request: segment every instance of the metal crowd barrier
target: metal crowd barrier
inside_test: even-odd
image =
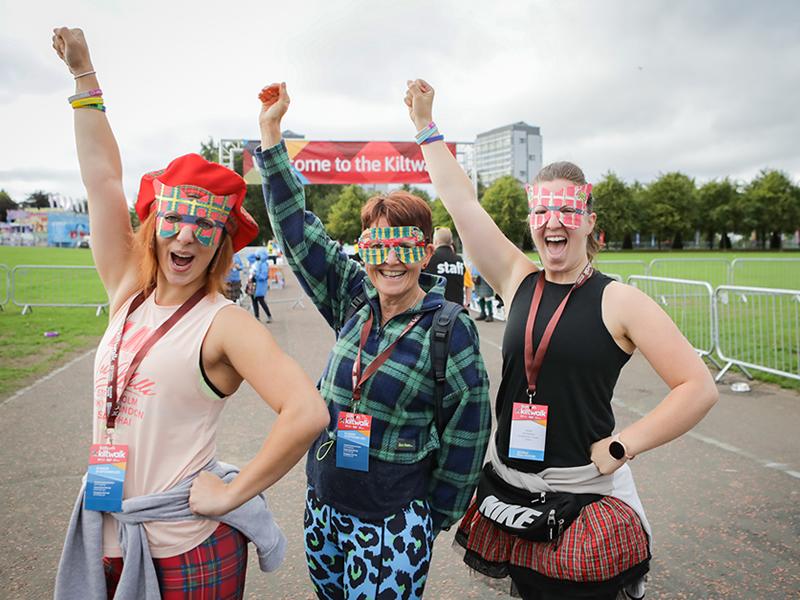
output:
[[[0,264],[0,288],[0,311],[3,311],[5,306],[9,302],[10,296],[10,271],[8,266],[4,264]]]
[[[723,285],[731,283],[730,274],[731,265],[728,260],[720,258],[657,258],[650,261],[646,271],[646,276],[672,278],[679,274],[685,280],[708,282],[712,286]]]
[[[11,270],[11,299],[15,305],[22,307],[22,315],[32,311],[33,307],[95,307],[97,317],[109,306],[105,290],[94,266],[18,265]]]
[[[731,278],[728,283],[734,285],[773,288],[777,282],[782,288],[795,289],[800,289],[800,258],[737,258],[732,260],[730,270]]]
[[[615,259],[607,260],[603,260],[602,255],[595,260],[596,265],[599,270],[607,275],[611,276],[611,274],[606,272],[606,268],[618,277],[620,281],[624,281],[628,276],[635,275],[647,275],[647,263],[642,260],[636,260],[632,259],[626,260],[619,260]]]
[[[800,380],[800,290],[791,290],[727,285],[718,287],[714,292],[718,327],[717,354],[726,364],[714,380],[718,382],[733,365],[737,366],[750,378],[749,368],[793,379]]]
[[[715,345],[714,293],[710,283],[703,281],[635,275],[628,277],[627,283],[636,287],[659,303],[685,336],[699,355],[707,358],[719,368],[720,366],[713,356]]]

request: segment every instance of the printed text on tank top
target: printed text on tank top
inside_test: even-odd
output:
[[[119,395],[123,393],[130,381],[136,369],[152,346],[160,339],[188,312],[206,295],[205,287],[202,287],[187,300],[164,322],[153,332],[139,349],[133,358],[126,372],[122,387],[118,390],[117,384],[119,363],[118,359],[123,340],[126,323],[131,315],[145,300],[144,292],[140,292],[134,299],[129,306],[124,319],[114,342],[109,365],[109,377],[106,394],[106,430],[108,443],[113,444],[113,434],[120,409]]]

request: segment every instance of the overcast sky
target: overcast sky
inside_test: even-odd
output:
[[[412,140],[414,131],[402,102],[407,78],[424,77],[437,89],[434,118],[449,141],[472,141],[477,133],[520,120],[542,128],[544,163],[565,159],[579,163],[593,181],[610,169],[627,181],[650,181],[664,171],[680,170],[700,181],[727,176],[747,180],[764,167],[782,169],[800,179],[800,2],[794,1],[506,1],[247,1],[19,1],[0,0],[0,185],[19,201],[36,189],[82,197],[67,97],[74,91],[72,78],[51,48],[51,28],[61,25],[84,28],[122,154],[127,196],[134,197],[141,173],[165,166],[175,156],[196,150],[207,137],[257,139],[258,90],[268,82],[286,80],[293,103],[283,125],[316,140]]]

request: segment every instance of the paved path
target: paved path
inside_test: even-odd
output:
[[[800,394],[757,382],[749,394],[732,394],[727,386],[720,386],[721,400],[709,416],[688,436],[636,459],[632,466],[654,532],[655,544],[648,598],[800,598],[800,509]],[[84,470],[90,435],[90,392],[93,351],[63,370],[15,396],[0,398],[0,539],[5,540],[0,559],[0,598],[50,598],[67,520]],[[260,574],[252,555],[247,586],[247,598],[312,599],[302,549],[302,515],[305,484],[302,463],[270,490],[269,501],[290,542],[286,563],[275,575]],[[315,379],[321,373],[334,336],[306,299],[304,308],[291,309],[292,302],[271,304],[275,320],[269,327],[276,339]],[[245,386],[228,402],[219,434],[219,455],[223,460],[242,465],[257,451],[274,418],[250,388]],[[452,533],[438,537],[426,597],[434,599],[505,598],[470,576],[451,548]],[[666,388],[638,354],[626,366],[616,390],[615,411],[621,427],[648,411],[662,398]],[[479,324],[484,356],[495,393],[501,366],[499,346],[504,323]],[[270,293],[271,300],[290,300],[298,295],[296,281],[288,289]]]

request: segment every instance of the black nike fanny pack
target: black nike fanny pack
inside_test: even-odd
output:
[[[557,539],[575,520],[583,507],[603,497],[596,494],[574,494],[566,492],[542,492],[536,493],[516,488],[502,480],[489,462],[483,469],[477,490],[476,497],[479,512],[502,530],[527,540],[547,542]]]

